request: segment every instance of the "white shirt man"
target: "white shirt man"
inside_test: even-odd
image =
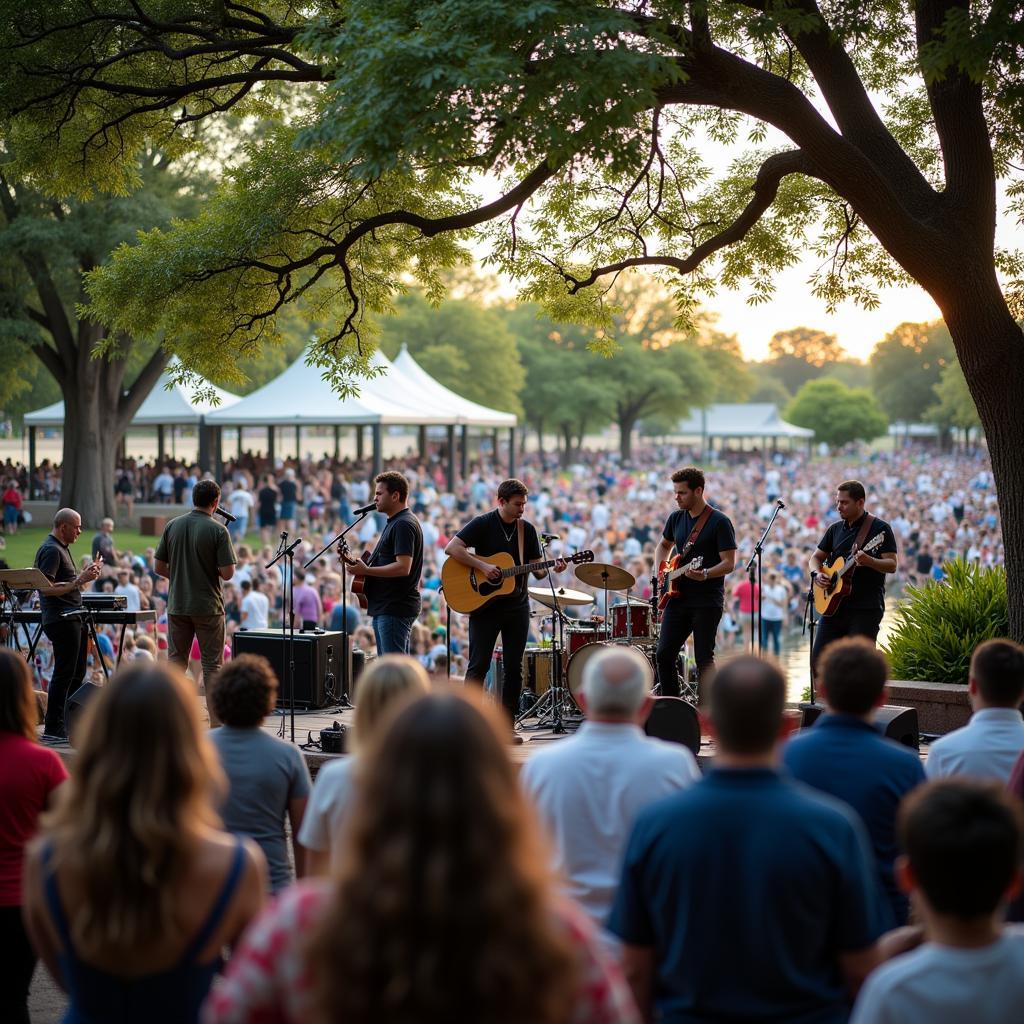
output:
[[[244,483],[240,483],[228,496],[229,511],[238,519],[249,519],[254,503],[253,496],[247,489]]]
[[[242,626],[248,629],[267,629],[269,625],[269,599],[261,592],[247,579],[241,586],[243,596],[240,607],[242,618]]]
[[[1020,706],[1024,693],[1024,647],[1007,640],[989,640],[977,647],[972,657],[969,675],[969,693],[974,713],[969,723],[931,743],[925,767],[926,775],[931,779],[956,775],[995,780],[1003,785],[1007,783],[1016,761],[1024,748],[1024,720],[1021,715]]]
[[[130,573],[127,569],[119,569],[117,575],[117,583],[114,594],[126,597],[126,611],[136,612],[141,610],[141,597],[139,588],[131,582]]]
[[[649,804],[693,784],[701,777],[695,758],[686,747],[645,737],[641,727],[652,707],[650,669],[641,654],[631,648],[609,649],[593,657],[585,668],[581,700],[589,717],[574,736],[539,751],[529,759],[521,774],[522,784],[535,804],[553,842],[556,869],[566,880],[568,893],[579,902],[596,924],[603,929],[617,885],[622,854],[638,812]]]

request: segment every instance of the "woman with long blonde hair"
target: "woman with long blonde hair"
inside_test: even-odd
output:
[[[225,782],[200,725],[194,694],[184,675],[173,666],[142,663],[118,673],[93,699],[82,722],[82,740],[73,775],[55,809],[43,819],[44,832],[32,849],[26,864],[26,924],[37,951],[71,999],[66,1022],[116,1024],[141,1021],[186,1024],[194,1020],[220,963],[221,950],[234,942],[262,906],[266,867],[257,846],[223,832],[212,801]]]
[[[343,843],[345,826],[353,800],[353,779],[359,760],[358,755],[337,759],[323,766],[318,773],[299,834],[299,841],[306,851],[306,874],[327,874],[330,868],[337,865]],[[386,655],[373,660],[360,677],[354,719],[354,739],[350,747],[354,755],[370,746],[379,727],[401,702],[421,697],[429,692],[430,684],[425,670],[414,658],[404,655]]]
[[[446,693],[423,697],[402,707],[375,740],[357,777],[358,795],[338,872],[332,881],[306,880],[291,888],[250,930],[204,1010],[205,1024],[265,1021],[358,1024],[632,1024],[640,1020],[624,979],[606,957],[587,918],[559,894],[545,867],[548,862],[532,815],[518,787],[506,750],[507,726],[497,711],[477,698]]]

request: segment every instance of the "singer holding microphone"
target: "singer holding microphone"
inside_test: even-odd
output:
[[[169,579],[167,611],[169,660],[185,671],[187,667],[193,636],[198,640],[211,727],[219,724],[210,698],[222,662],[225,636],[225,612],[220,582],[230,580],[234,573],[236,559],[230,537],[224,524],[214,519],[214,512],[229,520],[233,517],[219,508],[220,486],[212,479],[203,479],[195,485],[192,492],[193,510],[171,520],[164,529],[154,559],[155,572]]]
[[[482,685],[489,669],[497,639],[501,636],[502,646],[503,679],[501,702],[514,722],[517,715],[522,686],[522,661],[528,637],[530,615],[527,586],[528,574],[518,576],[516,586],[511,594],[494,598],[469,616],[469,660],[466,679]],[[522,481],[513,478],[503,481],[498,487],[496,508],[471,520],[448,544],[444,553],[461,563],[486,574],[493,582],[501,578],[501,570],[481,557],[504,552],[511,554],[517,566],[541,560],[541,550],[536,528],[523,518],[529,491]],[[564,570],[567,562],[559,558],[553,567],[557,573]],[[537,578],[547,577],[547,570],[534,573]]]
[[[65,716],[66,697],[82,684],[87,666],[87,631],[82,619],[76,616],[64,617],[66,612],[83,608],[82,588],[93,582],[101,571],[103,560],[101,555],[85,570],[78,572],[70,548],[82,531],[81,516],[73,509],[65,508],[56,512],[52,530],[37,551],[34,564],[51,582],[50,586],[39,589],[42,630],[53,645],[54,667],[49,687],[43,741],[49,743],[65,742],[67,738]]]

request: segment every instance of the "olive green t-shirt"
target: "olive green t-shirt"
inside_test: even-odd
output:
[[[203,616],[224,614],[219,567],[236,564],[236,558],[227,528],[206,513],[194,509],[187,514],[174,518],[165,527],[154,558],[169,565],[170,576],[167,612],[173,615]]]

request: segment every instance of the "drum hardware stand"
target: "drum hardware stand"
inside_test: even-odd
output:
[[[755,654],[755,632],[756,634],[756,652],[759,657],[762,653],[761,616],[762,612],[762,561],[763,545],[780,511],[785,508],[785,503],[778,498],[774,511],[761,536],[755,546],[754,551],[745,568],[751,587],[752,612],[751,617],[750,654]],[[755,574],[756,567],[756,592],[754,588]]]
[[[348,597],[346,581],[347,565],[344,557],[339,555],[341,566],[341,589],[343,649],[343,655],[341,659],[341,693],[336,706],[341,709],[351,709],[353,705],[350,699],[351,673],[351,640],[347,626],[347,615]],[[365,519],[369,512],[364,512],[303,564],[303,568],[308,568],[328,550],[342,541],[348,532],[356,527]],[[282,542],[286,535],[282,533]],[[274,558],[275,562],[280,554]],[[268,566],[273,565],[272,561]]]
[[[562,611],[555,586],[553,573],[549,570],[547,576],[552,595],[553,627],[551,648],[552,652],[552,680],[548,691],[529,708],[515,719],[515,727],[518,728],[526,718],[536,716],[538,720],[535,727],[540,729],[550,724],[552,733],[559,735],[565,734],[567,730],[563,717],[565,707],[572,698],[564,682],[562,663],[565,615]],[[540,539],[543,560],[547,561],[548,557],[544,540]]]

